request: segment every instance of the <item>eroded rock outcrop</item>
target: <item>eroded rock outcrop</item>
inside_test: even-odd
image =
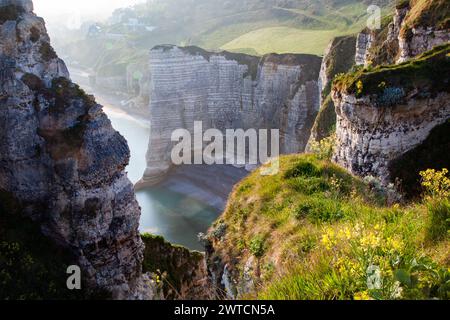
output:
[[[282,153],[292,153],[301,152],[305,149],[313,122],[319,109],[318,80],[321,61],[319,57],[308,55],[269,55],[262,58],[225,52],[219,53],[211,53],[195,47],[182,48],[174,46],[159,46],[152,50],[150,56],[150,91],[151,135],[147,159],[148,166],[143,179],[137,186],[142,186],[158,182],[171,167],[170,157],[172,148],[171,135],[175,129],[186,129],[193,132],[194,121],[203,121],[203,130],[214,128],[223,132],[227,129],[280,129],[281,143],[280,148]]]
[[[64,62],[58,58],[50,44],[43,19],[34,15],[32,2],[27,0],[0,0],[0,191],[19,202],[21,210],[14,213],[30,218],[39,225],[42,233],[74,257],[74,263],[82,268],[84,284],[93,291],[104,290],[114,298],[145,297],[134,290],[141,286],[140,281],[143,255],[143,246],[138,230],[140,211],[134,195],[133,188],[124,170],[129,160],[129,150],[125,139],[111,127],[111,123],[93,97],[87,95],[76,85],[71,82]]]
[[[450,9],[450,4],[445,0],[431,0],[427,1],[412,0],[408,1],[401,1],[396,7],[392,20],[385,20],[382,24],[381,29],[375,30],[364,29],[358,36],[356,54],[355,59],[356,65],[375,65],[399,63],[404,62],[433,48],[438,45],[444,44],[450,41],[450,30],[448,16]]]
[[[144,254],[144,271],[156,277],[159,284],[159,294],[163,299],[176,300],[210,300],[218,297],[210,279],[204,253],[189,250],[183,247],[170,244],[161,237],[144,234],[143,238],[146,248]]]
[[[432,0],[428,1],[410,0],[397,8],[396,17],[395,21],[400,24],[398,31],[399,50],[398,63],[406,61],[429,50],[438,45],[450,42],[450,22],[449,18],[450,10],[450,3],[445,0]]]
[[[390,163],[423,143],[434,128],[446,122],[450,117],[450,106],[449,99],[450,81],[449,77],[450,71],[450,44],[435,49],[405,64],[381,67],[371,71],[361,71],[341,77],[335,84],[333,91],[333,99],[336,106],[337,118],[337,145],[335,157],[335,161],[352,172],[361,176],[371,175],[379,178],[385,183],[392,182],[396,177],[391,176],[389,170]],[[411,167],[412,174],[420,172]]]

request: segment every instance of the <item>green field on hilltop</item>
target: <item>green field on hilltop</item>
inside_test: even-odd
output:
[[[121,22],[110,22],[101,26],[103,33],[121,35],[121,41],[103,40],[110,43],[109,47],[102,45],[102,38],[86,39],[67,43],[60,51],[74,60],[105,75],[111,70],[116,74],[118,70],[124,70],[124,56],[128,63],[134,63],[145,58],[145,53],[156,45],[169,44],[184,46],[194,45],[209,50],[226,50],[255,55],[263,55],[269,53],[305,53],[321,55],[333,37],[357,33],[365,26],[368,17],[367,8],[373,3],[380,5],[386,11],[395,0],[358,1],[354,0],[312,0],[290,1],[268,0],[249,0],[245,2],[210,0],[156,0],[150,2],[122,10],[122,19],[137,19],[142,23],[156,28],[155,32],[131,31]],[[138,55],[131,53],[139,51]]]
[[[285,27],[272,27],[270,28],[264,28],[247,33],[229,42],[221,47],[221,49],[232,51],[241,51],[241,48],[251,48],[260,55],[274,52],[279,53],[303,53],[321,55],[328,44],[336,35],[336,32],[332,30],[308,30]]]

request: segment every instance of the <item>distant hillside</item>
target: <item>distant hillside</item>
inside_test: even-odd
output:
[[[201,0],[154,0],[133,7],[116,10],[107,24],[101,26],[100,38],[92,38],[74,42],[62,48],[62,53],[84,65],[106,73],[120,73],[127,64],[146,57],[147,50],[158,44],[195,45],[211,50],[222,49],[256,55],[262,55],[270,52],[283,53],[289,52],[298,53],[322,54],[329,41],[336,36],[358,32],[365,24],[368,16],[367,9],[370,4],[377,4],[384,8],[394,1],[386,0],[296,0],[249,0],[243,1]],[[139,27],[130,26],[130,20]]]

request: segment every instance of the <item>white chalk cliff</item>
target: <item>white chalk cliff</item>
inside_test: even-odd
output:
[[[310,55],[268,55],[262,58],[232,53],[213,53],[194,47],[158,46],[151,51],[149,66],[151,133],[147,158],[148,165],[143,179],[137,186],[150,185],[159,182],[173,165],[170,158],[173,145],[171,141],[172,132],[177,129],[186,129],[193,133],[194,121],[203,121],[203,131],[212,128],[217,129],[225,133],[225,129],[280,129],[281,143],[280,148],[282,153],[296,153],[304,151],[313,122],[318,112],[320,102],[318,81],[321,62],[321,58]]]

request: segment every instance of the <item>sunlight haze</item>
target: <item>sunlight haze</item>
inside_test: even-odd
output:
[[[46,17],[51,17],[73,13],[79,14],[83,16],[96,16],[99,18],[104,18],[108,16],[116,9],[121,7],[125,7],[139,3],[145,2],[145,0],[88,0],[66,1],[44,0],[34,0],[35,12],[39,15]]]

